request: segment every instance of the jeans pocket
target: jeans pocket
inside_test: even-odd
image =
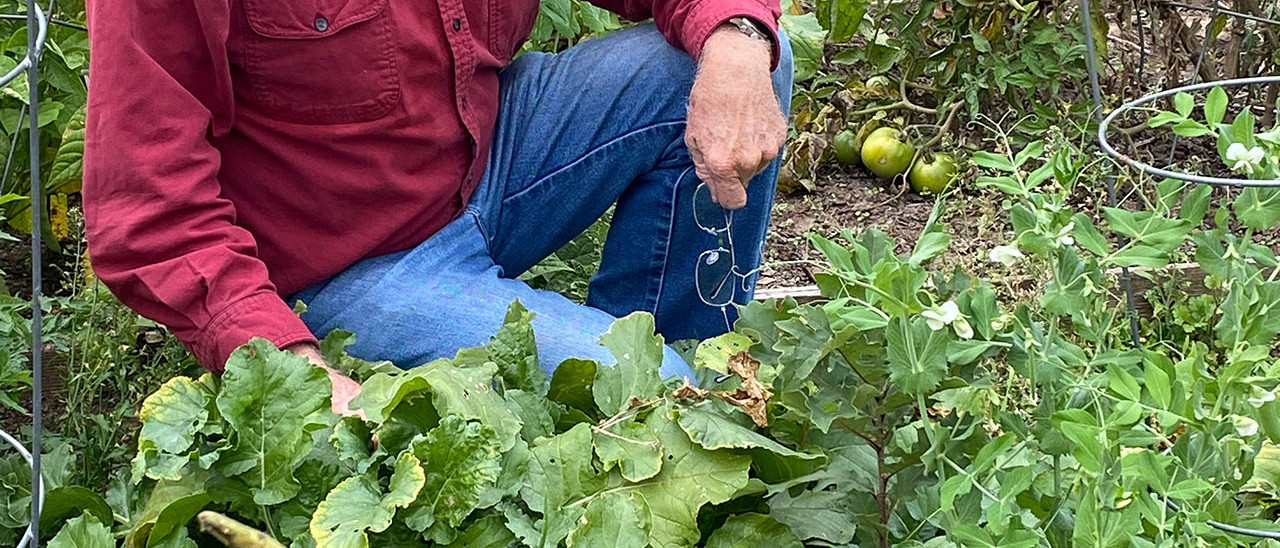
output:
[[[400,76],[395,55],[395,44],[387,0],[307,0],[287,2],[268,0],[242,0],[250,32],[245,33],[242,81],[239,88],[249,101],[267,116],[289,122],[304,124],[331,124],[370,121],[385,115],[401,100]]]

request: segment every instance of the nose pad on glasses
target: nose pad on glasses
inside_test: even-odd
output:
[[[734,274],[733,260],[728,250],[722,249],[705,251],[699,259],[695,271],[695,288],[701,300],[706,304],[712,306],[723,306],[731,302],[736,292],[736,287],[733,280]]]

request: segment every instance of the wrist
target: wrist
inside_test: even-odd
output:
[[[289,352],[308,358],[314,364],[332,372],[333,370],[324,358],[319,347],[316,343],[310,341],[289,345],[283,349]]]
[[[704,43],[701,58],[701,63],[732,64],[749,69],[758,69],[768,73],[772,60],[772,45],[769,40],[745,34],[736,26],[728,22],[713,30]]]

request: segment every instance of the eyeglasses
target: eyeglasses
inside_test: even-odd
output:
[[[708,306],[720,307],[725,314],[726,328],[730,328],[726,307],[734,300],[738,291],[749,291],[747,283],[750,276],[758,272],[759,268],[743,273],[738,270],[732,237],[733,212],[714,203],[707,183],[700,183],[695,190],[693,198],[693,214],[696,224],[700,229],[716,236],[718,240],[717,246],[700,254],[695,269],[695,287],[701,301]]]

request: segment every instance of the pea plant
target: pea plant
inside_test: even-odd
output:
[[[1273,493],[1275,474],[1254,475],[1256,459],[1271,452],[1277,439],[1274,429],[1275,360],[1271,358],[1280,324],[1270,312],[1280,301],[1275,254],[1253,239],[1254,231],[1274,225],[1280,210],[1260,192],[1248,192],[1209,215],[1211,188],[1167,179],[1156,184],[1144,210],[1102,208],[1097,217],[1065,206],[1086,167],[1076,146],[1064,140],[1036,141],[1014,151],[1008,138],[998,133],[997,151],[975,154],[975,161],[991,174],[979,181],[1006,194],[1015,240],[993,259],[1049,274],[1039,297],[1014,314],[1018,342],[1008,352],[1010,368],[1030,384],[1031,428],[1044,458],[1053,459],[1053,489],[1075,516],[1070,538],[1073,546],[1128,545],[1130,536],[1141,537],[1143,546],[1237,545],[1253,542],[1249,537],[1234,537],[1205,525],[1208,520],[1242,524],[1266,515],[1256,497],[1246,496],[1246,486],[1264,485]],[[1122,315],[1115,267],[1133,267],[1140,276],[1168,277],[1161,269],[1174,260],[1192,260],[1204,271],[1210,294],[1168,303],[1182,318],[1177,338],[1163,338],[1157,322],[1148,322],[1136,347]],[[1221,112],[1209,116],[1224,154],[1240,134],[1253,136],[1251,116],[1243,113],[1233,125],[1223,126]],[[1179,120],[1161,121],[1190,136],[1192,124]],[[1185,98],[1178,98],[1180,111],[1189,113]],[[1231,232],[1236,225],[1246,227],[1242,236]],[[1050,533],[1061,524],[1048,523]]]

